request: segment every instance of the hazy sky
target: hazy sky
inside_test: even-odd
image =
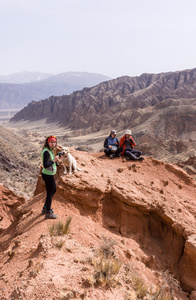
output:
[[[27,71],[37,71],[55,74],[71,71],[83,71],[103,74],[113,78],[125,75],[136,76],[145,73],[156,73],[196,68],[196,0],[64,0],[0,0],[0,75],[8,75],[16,72]]]

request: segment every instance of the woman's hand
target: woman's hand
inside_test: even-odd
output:
[[[60,159],[58,155],[56,156],[55,157],[53,160],[55,162],[59,161]]]

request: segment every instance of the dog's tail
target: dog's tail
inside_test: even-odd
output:
[[[77,167],[77,171],[82,171],[84,170]]]

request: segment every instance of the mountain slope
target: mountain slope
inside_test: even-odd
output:
[[[36,181],[37,174],[39,173],[40,155],[38,151],[36,146],[32,143],[32,138],[23,132],[23,134],[17,133],[12,130],[6,129],[0,125],[0,167],[1,171],[0,176],[0,182],[6,187],[13,190],[17,194],[21,195],[26,198],[32,195]],[[36,141],[36,135],[33,136],[33,141]]]
[[[195,138],[196,126],[196,69],[179,72],[155,74],[144,74],[138,77],[122,77],[112,80],[103,82],[91,88],[84,88],[83,90],[75,92],[68,96],[52,97],[48,99],[37,102],[33,102],[16,114],[10,121],[15,122],[23,120],[37,120],[45,118],[75,130],[81,129],[85,132],[95,132],[107,128],[115,127],[119,132],[128,127],[135,128],[136,132],[149,131],[154,137],[158,136],[163,139],[172,138],[176,139],[183,138]]]

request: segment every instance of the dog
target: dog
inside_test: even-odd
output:
[[[63,167],[64,165],[64,170],[63,174],[67,174],[67,169],[69,169],[69,170],[68,174],[71,175],[72,173],[72,169],[74,174],[75,172],[79,171],[81,171],[83,170],[79,168],[78,169],[76,160],[69,152],[69,148],[67,147],[61,147],[60,153],[61,155],[61,160]]]

